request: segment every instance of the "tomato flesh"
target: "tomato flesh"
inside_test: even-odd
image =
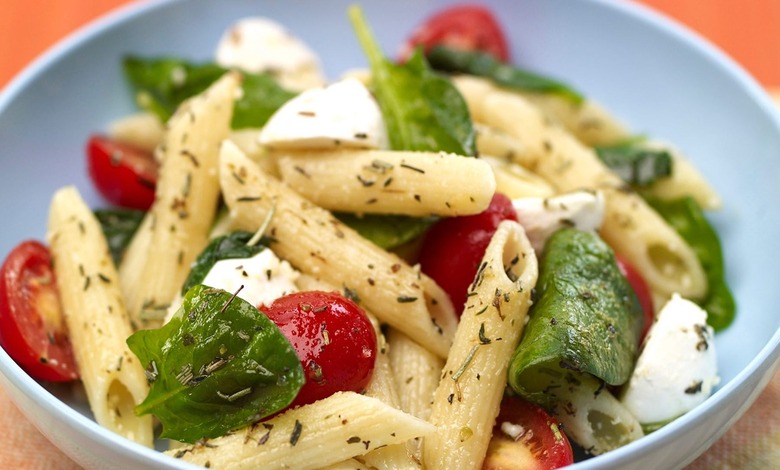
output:
[[[403,62],[408,58],[416,47],[421,46],[426,52],[434,46],[439,45],[461,50],[478,51],[489,53],[503,62],[509,61],[509,50],[505,36],[498,22],[490,10],[478,5],[460,5],[445,9],[428,18],[425,22],[415,29],[403,46],[398,59]]]
[[[159,164],[155,161],[152,153],[101,135],[95,135],[90,138],[87,145],[88,171],[94,185],[105,198],[114,204],[124,207],[146,210],[151,206],[154,200]]]
[[[559,422],[538,406],[516,396],[505,396],[501,404],[500,412],[496,420],[492,436],[483,466],[483,470],[515,469],[520,468],[524,469],[545,470],[560,468],[573,464],[573,451],[568,439],[562,431]]]
[[[419,260],[422,271],[436,281],[448,294],[459,315],[461,314],[467,299],[468,288],[473,281],[480,263],[487,247],[499,224],[505,220],[519,220],[510,199],[501,193],[495,193],[487,210],[475,215],[449,218],[437,222],[424,237]]]
[[[644,323],[642,331],[640,335],[640,344],[642,343],[654,321],[654,310],[652,298],[649,289],[645,280],[636,270],[633,266],[619,256],[616,255],[617,264],[621,272],[626,278],[636,294],[643,311],[644,317]]]
[[[336,293],[313,291],[290,294],[277,299],[269,307],[259,307],[281,330],[296,350],[306,375],[306,382],[290,407],[304,405],[327,397],[339,391],[363,392],[372,376],[376,357],[377,338],[373,326],[363,310],[352,301]]]
[[[78,378],[78,372],[67,330],[63,322],[58,290],[55,276],[51,266],[51,258],[48,249],[38,241],[25,241],[12,250],[0,269],[0,344],[6,351],[28,374],[37,379],[51,381],[70,381]]]

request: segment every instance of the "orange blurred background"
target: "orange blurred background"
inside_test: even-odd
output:
[[[638,0],[673,17],[697,31],[714,42],[739,62],[765,86],[780,88],[780,0]],[[86,22],[118,6],[129,2],[129,0],[60,0],[48,1],[24,0],[0,0],[0,87],[4,86],[15,74],[53,43]]]

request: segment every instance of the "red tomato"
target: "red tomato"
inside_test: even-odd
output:
[[[617,264],[620,270],[627,279],[636,294],[644,314],[644,325],[640,337],[640,345],[647,333],[654,321],[654,311],[653,304],[649,289],[644,279],[627,261],[616,255]]]
[[[90,176],[97,189],[106,199],[115,204],[124,207],[145,210],[151,206],[154,200],[159,164],[155,161],[152,153],[112,139],[104,136],[92,136],[87,145],[88,167]]]
[[[546,470],[559,468],[573,464],[573,452],[570,444],[557,421],[541,408],[519,397],[505,396],[502,402],[482,469],[484,470],[515,469]]]
[[[502,194],[496,193],[487,209],[480,214],[444,219],[436,223],[425,236],[420,253],[419,261],[423,272],[435,280],[448,294],[459,315],[466,302],[469,285],[473,282],[478,268],[487,247],[500,222],[507,220],[517,221],[517,215],[509,198]]]
[[[500,26],[490,10],[478,5],[460,5],[445,9],[430,17],[421,25],[414,30],[409,39],[405,42],[399,55],[402,62],[406,60],[417,46],[422,46],[426,52],[435,45],[441,45],[460,50],[474,50],[489,53],[503,62],[508,61],[509,55],[507,42]]]
[[[66,381],[78,379],[78,373],[69,338],[63,321],[56,281],[51,265],[51,260],[48,248],[36,241],[26,241],[14,248],[10,253],[0,269],[0,344],[13,359],[34,378],[50,381]]]
[[[352,301],[336,293],[312,291],[290,294],[277,299],[269,307],[259,307],[281,330],[296,350],[306,375],[306,382],[290,407],[304,405],[329,396],[338,391],[363,392],[372,375],[376,357],[377,338],[373,326],[363,310]]]

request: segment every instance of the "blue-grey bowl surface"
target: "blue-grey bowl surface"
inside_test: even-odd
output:
[[[780,290],[775,286],[780,276],[775,239],[780,221],[780,119],[768,97],[747,74],[715,48],[678,25],[639,5],[605,0],[484,1],[496,11],[511,41],[515,62],[565,80],[602,103],[636,131],[676,143],[707,176],[722,196],[726,207],[712,218],[723,240],[729,280],[740,305],[736,322],[716,338],[721,386],[704,404],[652,435],[611,453],[576,464],[575,468],[679,468],[695,459],[734,423],[765,386],[780,362]],[[6,221],[0,237],[0,254],[27,238],[44,239],[49,198],[61,186],[74,184],[95,208],[103,204],[86,177],[84,147],[87,136],[134,109],[132,94],[121,75],[120,58],[129,53],[151,56],[174,55],[197,60],[210,60],[221,32],[233,21],[244,16],[260,15],[278,19],[319,53],[329,77],[334,78],[347,69],[366,65],[346,16],[347,1],[180,0],[142,3],[124,8],[71,35],[26,69],[0,95],[0,163],[5,170],[0,175],[0,220]],[[52,442],[81,464],[91,468],[186,468],[185,464],[123,439],[95,425],[78,387],[40,385],[26,375],[0,349],[0,381],[18,405]],[[388,54],[394,55],[402,40],[425,15],[453,2],[400,0],[392,2],[365,2],[364,12]]]

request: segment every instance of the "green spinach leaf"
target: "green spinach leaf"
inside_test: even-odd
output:
[[[553,79],[501,62],[492,55],[479,51],[458,50],[441,46],[435,46],[428,51],[427,56],[429,62],[433,68],[442,71],[468,74],[488,78],[500,86],[521,91],[540,93],[548,93],[560,96],[575,104],[583,103],[584,98],[581,94],[569,86]]]
[[[617,266],[613,252],[595,233],[565,228],[554,233],[545,246],[540,265],[539,279],[536,286],[537,296],[529,313],[529,321],[525,327],[521,341],[510,362],[508,381],[513,389],[530,400],[547,407],[553,408],[557,396],[553,388],[565,385],[561,383],[563,377],[587,373],[611,385],[621,385],[630,377],[636,357],[643,320],[642,309],[630,285]]]
[[[356,231],[362,236],[382,248],[388,250],[404,244],[420,236],[438,219],[434,217],[416,218],[412,217],[389,215],[378,215],[368,214],[361,216],[349,213],[339,213],[334,215],[343,223]]]
[[[242,231],[237,231],[211,240],[204,250],[198,255],[182,288],[182,296],[194,286],[201,283],[206,277],[208,273],[217,261],[224,259],[229,259],[248,258],[255,255],[267,247],[267,240],[261,240],[259,244],[251,245],[246,244],[253,238],[254,234]]]
[[[228,70],[213,63],[194,64],[183,60],[171,58],[149,59],[132,56],[124,58],[123,66],[125,75],[137,91],[137,100],[140,106],[156,114],[161,120],[166,121],[183,101],[205,90]],[[279,107],[297,94],[281,88],[271,75],[243,72],[242,95],[236,102],[231,125],[235,129],[250,127],[261,127]]]
[[[708,312],[707,321],[717,332],[730,325],[736,314],[736,303],[726,281],[723,257],[721,245],[718,235],[705,216],[703,211],[693,197],[686,197],[675,200],[663,200],[655,198],[646,198],[650,204],[680,235],[691,247],[696,254],[706,274],[709,288],[706,298],[699,304]]]
[[[254,306],[224,291],[197,284],[184,297],[183,306],[169,323],[157,330],[141,330],[129,337],[127,343],[146,369],[150,387],[149,395],[135,410],[138,415],[155,414],[163,424],[162,437],[192,443],[200,439],[218,437],[230,431],[253,423],[283,409],[292,402],[305,381],[304,373],[295,350],[276,325]]]
[[[350,19],[370,64],[373,90],[379,104],[386,124],[391,147],[396,150],[429,151],[444,151],[466,156],[476,155],[475,131],[464,99],[448,78],[437,73],[429,67],[422,53],[416,53],[406,64],[395,64],[385,57],[370,30],[359,7],[354,6],[349,9]]]
[[[126,249],[135,233],[140,225],[146,212],[132,209],[97,209],[94,213],[100,224],[109,246],[110,252],[115,265],[118,266]]]
[[[601,146],[595,148],[597,155],[602,162],[620,176],[623,180],[629,184],[640,187],[649,185],[660,179],[668,177],[672,174],[672,158],[668,150],[649,148],[643,145],[643,139],[633,139],[627,142],[612,146]]]

